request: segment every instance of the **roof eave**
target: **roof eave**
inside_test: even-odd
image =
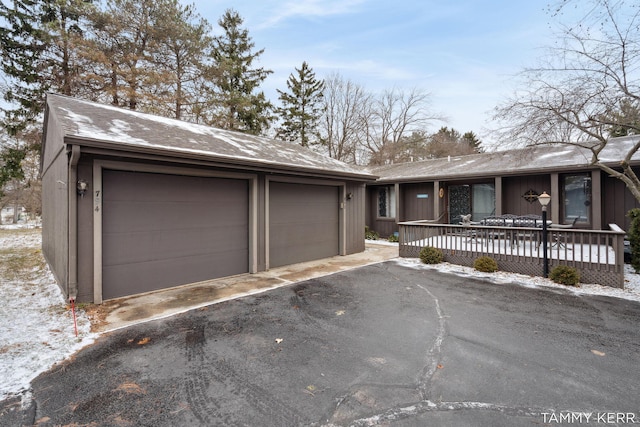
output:
[[[66,135],[64,144],[71,145],[76,145],[106,150],[117,148],[120,152],[141,154],[169,158],[178,158],[186,160],[202,161],[224,165],[246,167],[256,170],[261,170],[271,172],[299,173],[307,175],[315,175],[327,177],[347,179],[366,182],[372,182],[376,180],[377,176],[365,173],[350,172],[310,167],[288,165],[280,163],[264,161],[253,161],[246,159],[209,154],[157,147],[126,144],[85,137],[81,137]]]

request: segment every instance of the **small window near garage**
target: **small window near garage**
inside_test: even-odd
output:
[[[562,182],[562,188],[564,203],[562,216],[563,215],[563,223],[573,223],[577,217],[577,222],[582,223],[590,223],[591,201],[592,197],[591,190],[591,174],[586,174],[580,174],[564,175]]]
[[[395,191],[394,186],[386,186],[378,188],[378,218],[395,218]]]

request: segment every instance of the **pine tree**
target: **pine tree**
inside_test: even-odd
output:
[[[312,134],[317,134],[316,127],[322,111],[322,105],[324,82],[316,79],[315,74],[305,61],[300,69],[296,68],[297,76],[291,73],[287,81],[288,92],[277,90],[282,106],[276,110],[282,121],[282,125],[277,131],[276,136],[286,141],[296,142],[305,147],[310,146]]]
[[[163,10],[159,15],[155,25],[157,31],[155,47],[150,54],[151,61],[159,72],[158,79],[150,80],[144,89],[155,94],[157,101],[151,105],[146,110],[153,113],[178,119],[196,121],[199,109],[204,100],[206,80],[210,68],[205,61],[212,42],[209,23],[198,15],[192,6],[183,6],[176,0],[169,0],[162,3]]]
[[[3,125],[10,135],[15,135],[37,119],[43,110],[46,91],[51,91],[71,95],[76,94],[78,77],[81,67],[78,66],[74,46],[83,35],[82,20],[84,13],[93,6],[91,0],[13,0],[10,7],[4,2],[0,3],[0,57],[2,61],[2,70],[8,81],[4,96],[5,101],[9,102],[9,107],[4,109]]]
[[[47,34],[41,28],[41,16],[37,1],[29,0],[15,0],[8,5],[4,2],[0,2],[0,20],[3,24],[0,28],[0,53],[2,61],[2,70],[8,81],[8,87],[4,88],[4,100],[8,102],[12,108],[3,109],[4,116],[2,124],[10,135],[14,135],[27,126],[42,110],[42,101],[46,92],[49,88],[47,84],[41,81],[39,68],[48,42]]]
[[[483,152],[483,149],[479,146],[481,145],[481,141],[477,138],[477,136],[474,132],[470,131],[462,135],[462,141],[468,144],[475,152],[479,153]]]
[[[228,9],[217,23],[224,31],[223,35],[214,37],[212,57],[215,70],[214,88],[215,92],[211,103],[212,113],[210,124],[226,129],[242,131],[253,134],[259,134],[268,128],[271,118],[272,105],[267,101],[263,92],[254,93],[272,71],[261,68],[252,68],[253,63],[263,53],[264,49],[252,52],[254,45],[246,29],[241,28],[243,20],[235,10]]]
[[[618,110],[614,111],[607,117],[603,118],[603,122],[611,123],[609,127],[609,132],[611,137],[617,137],[640,134],[640,107],[638,102],[634,102],[628,99],[623,99],[620,103]]]
[[[96,92],[102,95],[108,94],[111,104],[135,110],[147,111],[158,102],[158,97],[148,88],[158,85],[167,78],[153,61],[154,55],[163,36],[159,22],[166,18],[169,0],[108,0],[105,11],[94,14],[91,18],[93,33],[92,37],[85,49],[84,53],[94,64],[93,71],[88,77]]]

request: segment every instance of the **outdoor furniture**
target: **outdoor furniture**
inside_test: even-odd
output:
[[[480,225],[491,227],[504,227],[508,226],[507,221],[504,217],[499,217],[492,216],[486,217],[480,221]],[[505,232],[501,230],[486,230],[484,234],[484,239],[496,239],[505,237]]]
[[[514,230],[512,233],[511,243],[517,245],[518,245],[520,241],[528,240],[537,242],[539,233],[538,231],[528,230],[522,230],[528,228],[542,228],[542,219],[536,215],[529,215],[525,216],[518,216],[513,219],[513,224]]]
[[[549,230],[552,235],[552,247],[555,246],[559,247],[568,248],[563,241],[565,236],[560,232],[554,230],[570,229],[574,228],[575,224],[579,221],[580,215],[573,220],[571,224],[553,224],[553,223],[549,225]]]

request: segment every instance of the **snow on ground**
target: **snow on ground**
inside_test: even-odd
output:
[[[20,279],[0,277],[0,341],[0,400],[15,396],[22,395],[23,403],[28,402],[30,383],[35,377],[61,362],[82,348],[93,343],[97,337],[90,329],[90,318],[81,310],[76,310],[78,334],[76,338],[72,312],[55,281],[50,269],[46,266],[29,272]],[[409,268],[432,269],[461,276],[479,277],[494,283],[515,283],[529,287],[545,287],[569,290],[577,294],[595,294],[640,301],[640,276],[629,270],[626,275],[625,290],[596,285],[583,284],[578,288],[569,288],[542,278],[501,272],[493,273],[480,273],[471,268],[445,263],[433,266],[424,265],[417,259],[399,259],[394,261]],[[3,225],[0,229],[0,268],[9,253],[18,253],[25,250],[34,251],[40,256],[41,238],[40,229],[7,231],[8,227]],[[371,243],[393,244],[382,240]]]
[[[423,269],[431,269],[446,273],[454,274],[465,277],[477,277],[495,283],[512,283],[527,287],[545,287],[553,289],[560,289],[567,290],[575,294],[594,295],[600,295],[626,299],[640,301],[640,274],[635,274],[633,269],[629,264],[625,264],[625,289],[620,289],[594,284],[582,284],[578,287],[570,287],[552,282],[552,280],[539,277],[499,271],[494,273],[485,273],[479,272],[470,267],[462,266],[445,262],[440,264],[432,265],[423,264],[418,258],[399,258],[395,261],[401,265],[412,268]],[[379,240],[366,241],[374,244],[395,245],[399,243],[392,243],[382,239]]]
[[[76,310],[78,334],[76,338],[72,311],[62,295],[49,268],[45,266],[17,274],[3,274],[0,278],[0,342],[0,400],[19,394],[23,394],[23,403],[29,400],[29,390],[31,380],[95,340],[96,335],[90,332],[90,322],[84,312]],[[18,230],[10,232],[2,231],[9,227],[2,226],[0,230],[0,266],[9,264],[11,255],[21,254],[25,251],[40,258],[41,236],[40,229]]]

